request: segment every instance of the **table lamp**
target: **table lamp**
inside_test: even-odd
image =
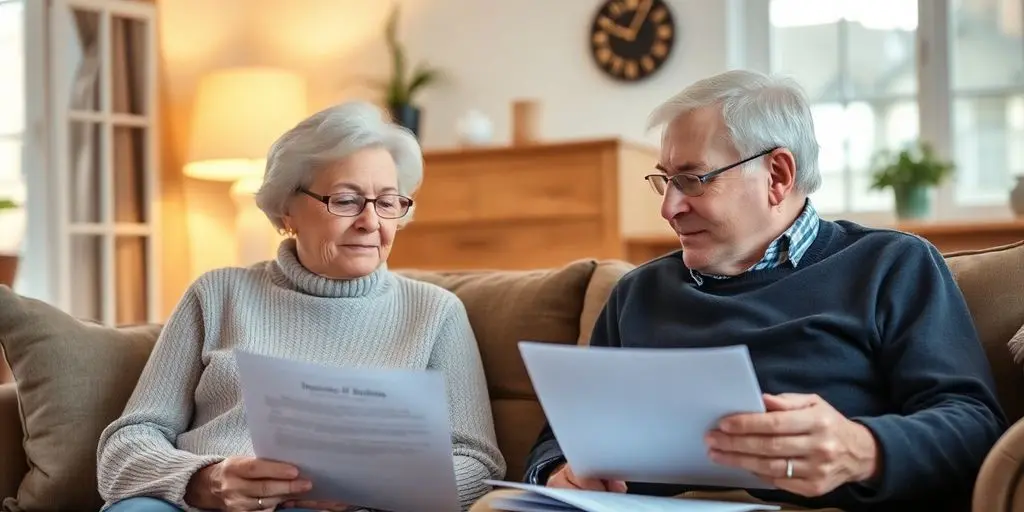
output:
[[[254,194],[260,185],[265,168],[267,152],[273,142],[307,115],[306,83],[303,77],[286,70],[261,67],[244,67],[221,70],[205,76],[200,82],[193,110],[188,162],[184,168],[184,175],[197,179],[232,182],[231,195],[237,206],[235,227],[238,239],[238,264],[245,266],[267,259],[278,239],[266,218],[255,205]]]

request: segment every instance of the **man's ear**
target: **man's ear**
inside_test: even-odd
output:
[[[766,156],[769,182],[769,199],[770,205],[774,207],[780,205],[794,187],[795,186],[796,172],[795,158],[789,150],[784,148],[779,148]]]

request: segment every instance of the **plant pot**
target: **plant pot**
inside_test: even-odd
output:
[[[1016,176],[1016,185],[1012,191],[1010,197],[1010,206],[1014,213],[1018,216],[1024,217],[1024,175]]]
[[[398,124],[410,130],[417,139],[419,139],[419,135],[421,112],[418,107],[408,104],[389,105],[389,112],[394,121]]]
[[[19,261],[19,257],[16,255],[12,255],[0,254],[0,286],[5,285],[13,288],[13,285]]]
[[[929,216],[931,208],[931,200],[928,187],[920,186],[908,186],[894,189],[897,218],[907,220],[916,220],[925,218]]]

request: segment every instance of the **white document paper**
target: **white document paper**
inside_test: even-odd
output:
[[[491,503],[492,508],[508,512],[620,512],[624,511],[637,512],[747,512],[780,510],[780,507],[772,505],[647,496],[591,491],[558,489],[508,482],[487,481],[493,486],[510,488],[525,491],[524,493],[494,499]]]
[[[235,351],[248,424],[256,456],[294,464],[314,486],[307,499],[337,500],[353,505],[397,512],[430,510],[459,511],[445,383],[441,373],[411,370],[334,368]]]
[[[589,477],[653,483],[717,486],[736,488],[773,488],[749,472],[717,464],[709,459],[705,436],[725,416],[736,413],[765,412],[762,395],[747,348],[743,346],[702,349],[645,349],[578,347],[541,343],[521,342],[520,350],[536,393],[564,454],[576,474]]]

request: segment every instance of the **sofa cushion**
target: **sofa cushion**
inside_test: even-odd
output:
[[[1014,362],[1008,343],[1024,323],[1024,241],[1016,244],[982,250],[954,252],[946,255],[946,261],[966,299],[981,341],[991,365],[995,378],[1000,401],[1011,423],[1024,416],[1024,372]]]
[[[9,497],[2,502],[4,511],[39,510],[98,510],[102,505],[96,483],[96,446],[102,430],[122,412],[159,333],[160,325],[113,328],[80,321],[52,306],[37,300],[17,296],[9,287],[0,286],[0,341],[16,380],[25,451],[30,468],[20,485],[16,499]]]
[[[578,345],[589,345],[592,332],[598,318],[605,307],[611,292],[614,287],[623,276],[636,266],[620,260],[603,260],[598,263],[586,291],[583,310],[580,317],[580,335]]]
[[[491,270],[451,271],[395,270],[399,274],[439,285],[455,293],[464,303],[479,346],[489,389],[499,447],[506,459],[508,479],[521,479],[527,455],[545,420],[518,350],[518,341],[533,341],[563,344],[576,344],[580,334],[580,319],[588,284],[597,264],[594,260],[578,260],[556,269],[520,271],[495,271]]]

